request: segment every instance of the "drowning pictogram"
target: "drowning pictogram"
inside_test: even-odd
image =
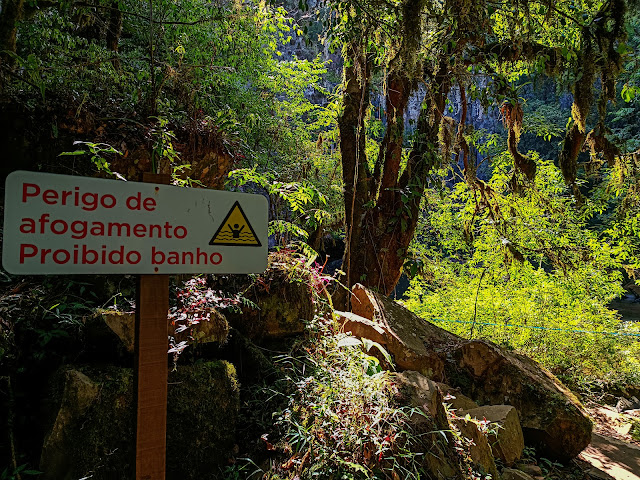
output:
[[[261,243],[247,218],[238,201],[236,201],[210,241],[208,245],[245,246],[255,246],[260,247]]]

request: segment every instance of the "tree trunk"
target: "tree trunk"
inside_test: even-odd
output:
[[[17,22],[20,20],[24,4],[24,0],[4,0],[2,3],[2,10],[0,14],[0,64],[6,65],[12,68],[16,62],[10,53],[16,53]]]
[[[345,217],[347,228],[346,248],[343,265],[343,269],[347,274],[347,286],[360,280],[352,275],[355,264],[353,254],[360,249],[359,242],[363,238],[364,226],[364,216],[370,197],[370,182],[365,147],[366,133],[364,127],[365,115],[369,105],[370,66],[366,57],[366,53],[360,50],[360,46],[353,45],[348,48],[347,58],[352,64],[345,67],[345,90],[343,96],[344,110],[338,121],[340,136],[340,144],[344,190]]]
[[[114,55],[112,62],[113,67],[117,70],[120,70],[120,61],[117,55],[118,53],[119,41],[122,29],[123,16],[121,10],[120,12],[118,1],[113,1],[111,7],[108,27],[106,34],[106,46]]]
[[[404,209],[403,194],[399,191],[398,180],[403,149],[404,131],[404,114],[411,92],[410,81],[399,72],[393,72],[389,75],[386,105],[387,127],[367,196],[369,205],[359,216],[360,223],[351,236],[348,246],[348,279],[349,285],[359,282],[386,293],[391,292],[399,279],[404,261],[401,253],[396,252],[405,243],[400,239],[409,227]],[[375,206],[371,205],[372,199],[377,199]]]
[[[357,282],[386,294],[391,294],[401,275],[408,247],[414,235],[427,176],[432,167],[438,163],[438,134],[449,85],[447,66],[443,64],[433,76],[431,91],[424,97],[427,103],[420,113],[417,129],[417,136],[404,171],[399,175],[404,127],[404,109],[412,92],[410,83],[397,77],[388,79],[389,93],[387,100],[388,129],[381,147],[381,152],[373,175],[375,181],[363,181],[363,186],[369,185],[370,189],[366,198],[369,205],[356,204],[362,206],[354,217],[354,225],[348,238],[343,271],[347,272],[346,285],[350,286]],[[379,183],[375,180],[379,174]]]

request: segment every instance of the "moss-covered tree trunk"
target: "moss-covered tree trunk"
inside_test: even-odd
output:
[[[400,175],[399,157],[402,151],[402,127],[398,126],[395,135],[400,135],[394,140],[392,133],[381,147],[386,151],[381,181],[378,188],[376,182],[369,182],[374,189],[379,188],[377,198],[375,190],[367,193],[368,204],[363,205],[358,215],[354,215],[355,226],[351,232],[345,257],[345,271],[348,275],[346,284],[351,285],[358,282],[387,294],[392,292],[402,273],[407,251],[416,229],[420,208],[420,202],[424,192],[427,176],[431,170],[439,161],[438,134],[449,85],[447,78],[447,70],[444,66],[433,76],[432,91],[425,97],[425,104],[419,115],[416,139],[405,168]],[[402,101],[408,100],[410,93],[408,89],[403,95]],[[398,115],[398,122],[404,123],[403,115]]]
[[[351,273],[361,259],[354,259],[353,253],[359,249],[357,242],[361,241],[364,230],[363,216],[370,197],[367,158],[365,150],[365,144],[366,134],[364,129],[366,113],[369,105],[369,87],[371,71],[366,52],[362,52],[362,45],[354,44],[347,49],[347,61],[351,63],[344,68],[345,82],[345,89],[343,95],[343,111],[338,122],[340,137],[340,144],[344,190],[344,201],[347,230],[346,248],[343,266],[347,274],[348,285],[354,277]]]
[[[349,286],[358,282],[388,294],[393,290],[401,275],[407,250],[414,234],[427,174],[436,159],[438,133],[446,94],[446,66],[443,71],[424,71],[418,54],[422,28],[421,12],[425,5],[425,0],[408,0],[402,4],[402,42],[387,71],[385,104],[386,128],[375,165],[371,168],[365,150],[365,137],[364,124],[371,73],[364,53],[359,60],[351,53],[353,58],[345,69],[345,91],[343,99],[344,110],[339,122],[343,175],[345,190],[346,247],[343,268],[347,276],[344,283]],[[404,171],[401,167],[404,144],[405,112],[410,98],[424,73],[429,79],[432,90],[425,97],[425,104],[419,117],[417,138]]]
[[[2,10],[0,13],[0,64],[11,68],[16,63],[11,53],[16,53],[17,25],[22,13],[24,5],[24,0],[2,0]]]

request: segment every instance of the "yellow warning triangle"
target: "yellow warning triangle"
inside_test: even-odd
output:
[[[262,246],[260,242],[238,201],[236,201],[210,241],[208,245],[237,246]]]

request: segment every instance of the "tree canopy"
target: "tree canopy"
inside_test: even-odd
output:
[[[426,298],[425,316],[446,310],[443,298],[463,298],[473,325],[490,311],[510,318],[515,310],[488,307],[489,298],[508,304],[508,296],[541,290],[554,297],[552,312],[572,312],[590,328],[607,318],[612,329],[619,319],[602,309],[638,274],[640,243],[640,129],[637,121],[639,84],[636,54],[640,23],[632,0],[484,1],[371,0],[279,2],[175,0],[3,1],[0,17],[0,73],[4,144],[12,157],[28,168],[135,179],[143,171],[154,170],[172,174],[175,185],[240,189],[270,196],[270,233],[277,246],[297,249],[311,264],[318,256],[337,273],[337,283],[348,288],[357,281],[389,295],[403,273],[412,278],[411,303]],[[594,311],[575,309],[575,290],[595,304]],[[337,287],[335,302],[346,302],[345,288]],[[551,315],[531,315],[539,323],[550,323]],[[346,247],[326,255],[332,242]]]

